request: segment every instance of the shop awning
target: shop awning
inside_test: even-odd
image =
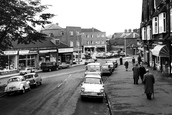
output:
[[[152,55],[163,57],[169,57],[169,51],[166,45],[157,45],[150,51],[152,51]]]

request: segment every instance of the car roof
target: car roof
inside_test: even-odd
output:
[[[13,78],[17,78],[16,77],[21,79],[22,78],[24,77],[22,75],[18,75],[16,76],[10,77],[9,79]]]
[[[88,63],[90,64],[86,64],[89,65],[100,65],[100,63]]]
[[[89,74],[84,77],[86,78],[101,78],[101,76],[96,74],[97,75],[92,74],[94,75],[91,74]]]
[[[28,73],[23,76],[30,75],[35,75],[37,73]]]

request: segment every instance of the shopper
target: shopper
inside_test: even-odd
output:
[[[144,75],[143,82],[145,86],[145,91],[147,98],[147,99],[151,100],[152,98],[152,93],[154,98],[154,87],[155,79],[153,74],[148,72],[150,71],[147,69],[146,70],[146,74]]]
[[[133,67],[135,64],[135,58],[133,56],[132,61]]]
[[[140,67],[139,69],[138,64],[134,64],[136,65],[132,68],[133,72],[133,76],[134,84],[138,84],[139,77],[140,73]]]
[[[143,84],[143,77],[146,72],[146,70],[144,66],[143,67],[143,62],[141,62],[140,65],[140,77],[142,81]]]
[[[128,71],[128,68],[129,64],[127,59],[124,64],[126,71]]]

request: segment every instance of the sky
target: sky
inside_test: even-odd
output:
[[[52,5],[49,9],[44,12],[54,13],[56,16],[50,20],[54,23],[58,23],[60,27],[64,28],[67,26],[74,26],[84,28],[91,28],[93,27],[103,32],[106,32],[106,36],[111,35],[116,32],[124,32],[125,29],[132,29],[139,28],[141,20],[142,0],[41,0],[41,4],[46,5],[44,4]]]

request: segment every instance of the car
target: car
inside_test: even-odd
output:
[[[103,65],[102,66],[102,74],[107,74],[111,75],[112,73],[112,67],[111,69],[110,65],[105,64]]]
[[[101,99],[102,102],[103,100],[105,95],[104,86],[102,79],[100,75],[86,75],[83,82],[81,84],[81,88],[80,95],[82,100],[84,100],[84,98],[96,98]]]
[[[113,62],[106,62],[105,64],[110,66],[113,72],[115,70],[115,66]]]
[[[59,65],[55,62],[42,62],[41,65],[41,67],[40,67],[42,71],[53,71],[57,70],[57,69]]]
[[[20,75],[16,76],[14,76],[9,78],[7,82],[7,86],[5,87],[5,91],[4,92],[8,95],[10,95],[12,93],[18,93],[19,92],[23,94],[27,91],[25,90],[30,90],[30,84],[29,86],[30,82],[25,79],[24,76]]]
[[[37,87],[38,85],[42,85],[42,79],[40,75],[37,74],[39,73],[27,73],[29,74],[25,74],[24,77],[24,78],[30,82],[30,84],[29,84],[32,88],[33,86]]]
[[[114,68],[117,68],[118,66],[118,64],[117,59],[110,59],[105,62],[109,63],[113,63],[114,64]]]
[[[35,72],[35,70],[34,69],[30,67],[28,67],[21,69],[19,72],[20,75],[26,75],[24,74]]]
[[[86,65],[86,69],[84,74],[87,75],[89,72],[89,74],[94,73],[92,74],[97,74],[101,75],[101,64],[97,62],[93,63],[90,63]]]
[[[60,64],[59,63],[58,69],[63,69],[71,67],[70,66],[70,64],[63,62]]]
[[[85,65],[89,64],[90,63],[95,62],[95,60],[91,58],[89,59],[85,59]]]

